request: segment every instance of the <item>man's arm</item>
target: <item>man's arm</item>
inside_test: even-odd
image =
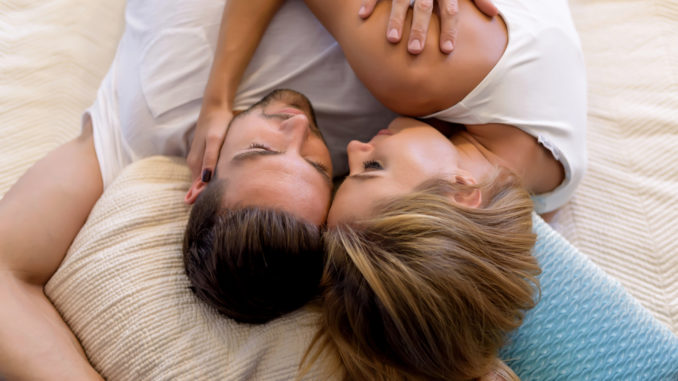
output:
[[[0,378],[4,377],[10,380],[101,379],[88,362],[78,341],[44,294],[43,287],[59,266],[68,248],[87,218],[92,207],[102,192],[102,181],[93,143],[91,127],[87,127],[80,137],[59,147],[29,169],[0,201],[0,306]]]
[[[192,144],[187,159],[194,181],[208,182],[216,166],[218,155],[226,133],[226,127],[232,117],[232,110],[234,98],[242,77],[267,27],[284,0],[228,0],[223,13],[215,56],[204,95],[203,102]]]

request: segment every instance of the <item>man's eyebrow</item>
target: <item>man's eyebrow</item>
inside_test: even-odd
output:
[[[334,185],[331,178],[329,174],[328,168],[324,165],[307,159],[305,159],[308,163],[312,165],[314,169],[321,174],[324,179],[331,189],[335,186]]]
[[[237,164],[241,162],[254,159],[258,157],[266,156],[280,155],[284,153],[279,151],[265,150],[249,150],[235,155],[231,160]],[[333,183],[328,171],[327,167],[322,164],[307,159],[303,159],[308,163],[319,173],[320,173],[324,180],[329,184],[332,189]]]
[[[233,157],[232,161],[237,163],[253,159],[257,157],[264,156],[280,155],[283,153],[279,151],[265,150],[250,150],[238,154]]]

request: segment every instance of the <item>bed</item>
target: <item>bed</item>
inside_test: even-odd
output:
[[[528,328],[515,334],[506,354],[523,379],[591,379],[607,378],[678,379],[678,223],[678,165],[678,70],[678,4],[671,0],[570,0],[571,9],[582,40],[587,67],[589,90],[589,121],[587,135],[589,169],[573,200],[557,213],[549,226],[535,216],[543,265],[564,268],[575,267],[583,276],[578,283],[599,287],[574,291],[575,281],[565,293],[555,285],[548,290],[564,299],[546,298],[541,308],[556,317],[548,331],[533,331],[543,317],[531,316],[526,323]],[[154,157],[130,166],[102,197],[46,291],[82,343],[94,367],[109,379],[287,379],[293,376],[313,331],[313,315],[303,309],[263,327],[244,326],[216,317],[212,311],[199,308],[188,291],[178,255],[151,257],[158,252],[176,253],[188,209],[179,201],[188,184],[188,172],[181,158]],[[45,153],[79,134],[81,112],[94,100],[95,92],[113,57],[123,26],[124,1],[91,2],[82,0],[9,0],[0,2],[0,195],[4,194],[20,175]],[[611,373],[594,352],[588,361],[566,355],[576,348],[583,355],[616,343],[647,344],[639,355],[638,348],[616,349],[616,371],[637,360],[638,368],[627,373]],[[624,324],[595,326],[587,316],[558,315],[556,310],[569,302],[589,305],[590,312]],[[565,331],[575,323],[588,335],[562,340],[552,333]],[[144,284],[134,284],[134,275],[148,277]],[[319,378],[323,370],[315,368],[308,379]],[[166,206],[162,214],[153,211],[153,205]],[[560,347],[544,346],[545,341],[557,342]],[[649,369],[666,369],[665,373],[649,373]],[[601,332],[612,335],[601,340]]]

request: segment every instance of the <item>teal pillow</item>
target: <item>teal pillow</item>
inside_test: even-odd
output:
[[[666,327],[660,323],[632,297],[624,290],[620,283],[606,274],[535,214],[534,221],[534,230],[538,237],[534,252],[541,266],[541,298],[536,307],[527,313],[523,325],[510,335],[509,344],[502,349],[501,356],[522,380],[678,380],[678,338]]]

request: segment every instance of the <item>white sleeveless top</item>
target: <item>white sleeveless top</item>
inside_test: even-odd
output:
[[[567,2],[563,0],[493,0],[508,27],[508,44],[502,57],[486,77],[461,101],[448,109],[426,116],[468,125],[495,123],[508,124],[519,128],[533,136],[561,162],[565,171],[565,180],[552,192],[534,196],[535,208],[540,213],[555,210],[568,201],[584,174],[587,162],[585,136],[586,124],[586,84],[585,65],[579,39],[573,24]]]

